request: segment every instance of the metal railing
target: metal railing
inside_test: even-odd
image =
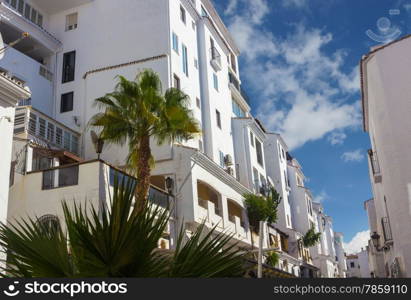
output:
[[[389,218],[387,217],[382,217],[381,220],[382,227],[383,231],[384,239],[385,242],[389,242],[393,240],[392,235],[391,227],[390,225]]]
[[[56,168],[56,169],[43,171],[42,188],[43,190],[47,190],[51,189],[64,187],[78,185],[79,169],[79,165],[74,165],[76,166]]]
[[[241,95],[245,101],[249,104],[250,104],[250,100],[247,94],[243,88],[242,87],[239,81],[234,74],[231,73],[233,72],[228,72],[229,81],[237,90]]]
[[[381,172],[380,166],[379,164],[378,157],[376,152],[370,149],[369,148],[368,153],[370,160],[373,173],[373,175],[379,175]]]

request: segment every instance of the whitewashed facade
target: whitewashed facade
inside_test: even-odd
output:
[[[374,237],[379,237],[377,246],[373,250],[383,253],[386,277],[409,277],[411,273],[411,220],[411,156],[408,151],[411,145],[411,123],[409,115],[411,108],[409,96],[411,92],[411,86],[409,81],[411,62],[410,56],[411,44],[411,36],[407,36],[402,39],[374,49],[368,54],[364,56],[361,62],[362,78],[362,99],[364,123],[364,130],[370,134],[371,148],[368,152],[369,156],[370,176],[374,201],[372,208],[376,221],[370,224]]]

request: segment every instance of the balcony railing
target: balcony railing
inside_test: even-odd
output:
[[[374,182],[377,183],[381,182],[382,180],[382,178],[380,166],[378,158],[377,153],[371,149],[369,149],[368,152],[369,157],[372,171],[374,178]]]
[[[80,134],[66,127],[62,124],[52,119],[29,106],[16,107],[14,130],[14,134],[27,133],[41,140],[58,148],[63,149],[78,155],[79,153],[79,142]]]
[[[384,238],[385,242],[389,242],[393,240],[392,235],[391,227],[389,221],[388,217],[382,217],[381,222],[382,225]]]
[[[235,75],[230,72],[228,73],[229,79],[229,83],[233,85],[240,94],[245,101],[249,104],[250,104],[250,100],[247,94],[243,88],[242,88],[240,83],[236,77]]]
[[[71,186],[78,185],[79,165],[74,165],[76,166],[56,168],[56,169],[43,171],[42,188],[44,190]]]
[[[151,186],[149,190],[149,198],[148,196],[149,201],[161,207],[166,209],[170,209],[170,195],[162,191]],[[113,168],[110,168],[109,180],[110,186],[113,186],[117,175],[117,179],[120,184],[123,182],[126,184],[130,181],[133,183],[137,180],[135,178],[128,175]]]
[[[218,50],[214,47],[210,48],[211,64],[216,71],[220,71],[222,67],[221,62],[221,56]]]

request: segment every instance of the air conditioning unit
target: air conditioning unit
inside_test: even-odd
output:
[[[233,160],[231,155],[230,154],[226,154],[228,155],[225,155],[224,160],[224,164],[228,167],[233,165]]]

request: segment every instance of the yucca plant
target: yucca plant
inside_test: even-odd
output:
[[[169,212],[152,204],[133,214],[135,184],[131,181],[119,183],[115,178],[113,197],[108,208],[100,212],[94,207],[83,207],[77,204],[70,208],[68,203],[63,203],[64,217],[64,226],[47,226],[35,219],[18,220],[12,225],[0,225],[0,245],[7,252],[7,263],[3,270],[2,276],[19,277],[234,277],[241,276],[243,272],[243,259],[239,252],[234,251],[235,244],[229,245],[231,237],[223,233],[217,233],[214,228],[208,231],[203,223],[192,234],[190,238],[186,238],[182,227],[174,251],[166,251],[158,249],[157,245],[169,221]]]

